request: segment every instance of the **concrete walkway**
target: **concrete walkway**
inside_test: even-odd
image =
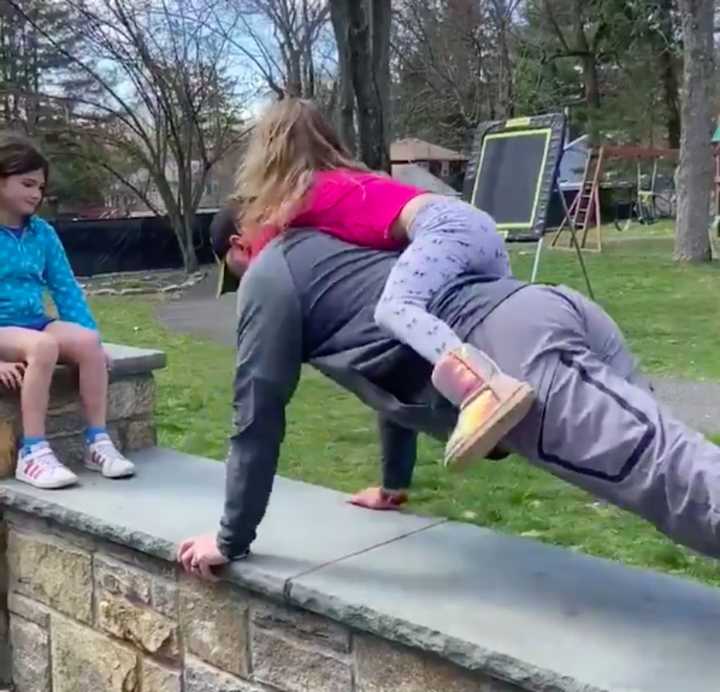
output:
[[[208,278],[182,293],[182,299],[165,302],[159,306],[157,313],[158,319],[171,330],[203,337],[219,343],[234,347],[236,343],[236,294],[227,294],[219,299],[215,298],[218,280],[217,267],[204,267],[208,272]]]
[[[236,342],[235,294],[227,294],[217,301],[215,294],[217,283],[217,271],[212,267],[208,279],[198,284],[183,294],[182,299],[165,303],[158,310],[157,315],[161,322],[174,331],[192,334],[234,347]],[[706,381],[691,381],[676,377],[655,376],[651,378],[658,397],[673,414],[690,426],[707,434],[720,434],[720,382]]]

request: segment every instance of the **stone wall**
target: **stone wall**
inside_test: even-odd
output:
[[[328,619],[279,604],[229,584],[208,584],[177,572],[175,565],[15,511],[6,513],[9,624],[15,692],[481,692],[508,692],[521,689],[462,669],[450,663],[353,630]]]
[[[108,416],[108,429],[116,444],[123,452],[147,448],[155,444],[155,429],[153,421],[153,410],[155,398],[155,382],[151,371],[144,373],[124,374],[121,370],[112,377],[109,389]],[[64,462],[72,464],[81,462],[83,450],[83,432],[86,427],[77,393],[77,371],[66,367],[58,367],[53,382],[47,422],[47,433],[55,451]],[[12,476],[14,472],[17,444],[21,431],[19,396],[0,389],[0,478]]]

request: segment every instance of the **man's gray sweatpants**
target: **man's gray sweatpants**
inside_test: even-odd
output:
[[[531,462],[577,486],[645,518],[675,540],[708,555],[720,557],[720,448],[672,417],[654,398],[642,379],[615,323],[597,306],[578,293],[564,287],[530,286],[508,297],[467,339],[490,355],[504,371],[535,386],[538,398],[528,417],[503,441],[503,446],[528,458]]]

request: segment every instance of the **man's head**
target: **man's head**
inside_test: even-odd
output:
[[[209,230],[213,251],[220,264],[220,276],[218,290],[219,295],[230,292],[236,291],[240,280],[249,265],[250,257],[250,249],[244,241],[236,223],[237,209],[234,205],[228,205],[219,211],[214,217]]]

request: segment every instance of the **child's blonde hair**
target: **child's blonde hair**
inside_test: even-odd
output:
[[[287,97],[274,103],[265,110],[253,130],[243,162],[238,172],[235,190],[230,199],[241,205],[242,211],[238,220],[244,234],[250,241],[262,225],[270,224],[282,230],[300,206],[311,185],[314,171],[343,168],[366,171],[367,167],[353,158],[333,127],[314,104],[308,100]]]

